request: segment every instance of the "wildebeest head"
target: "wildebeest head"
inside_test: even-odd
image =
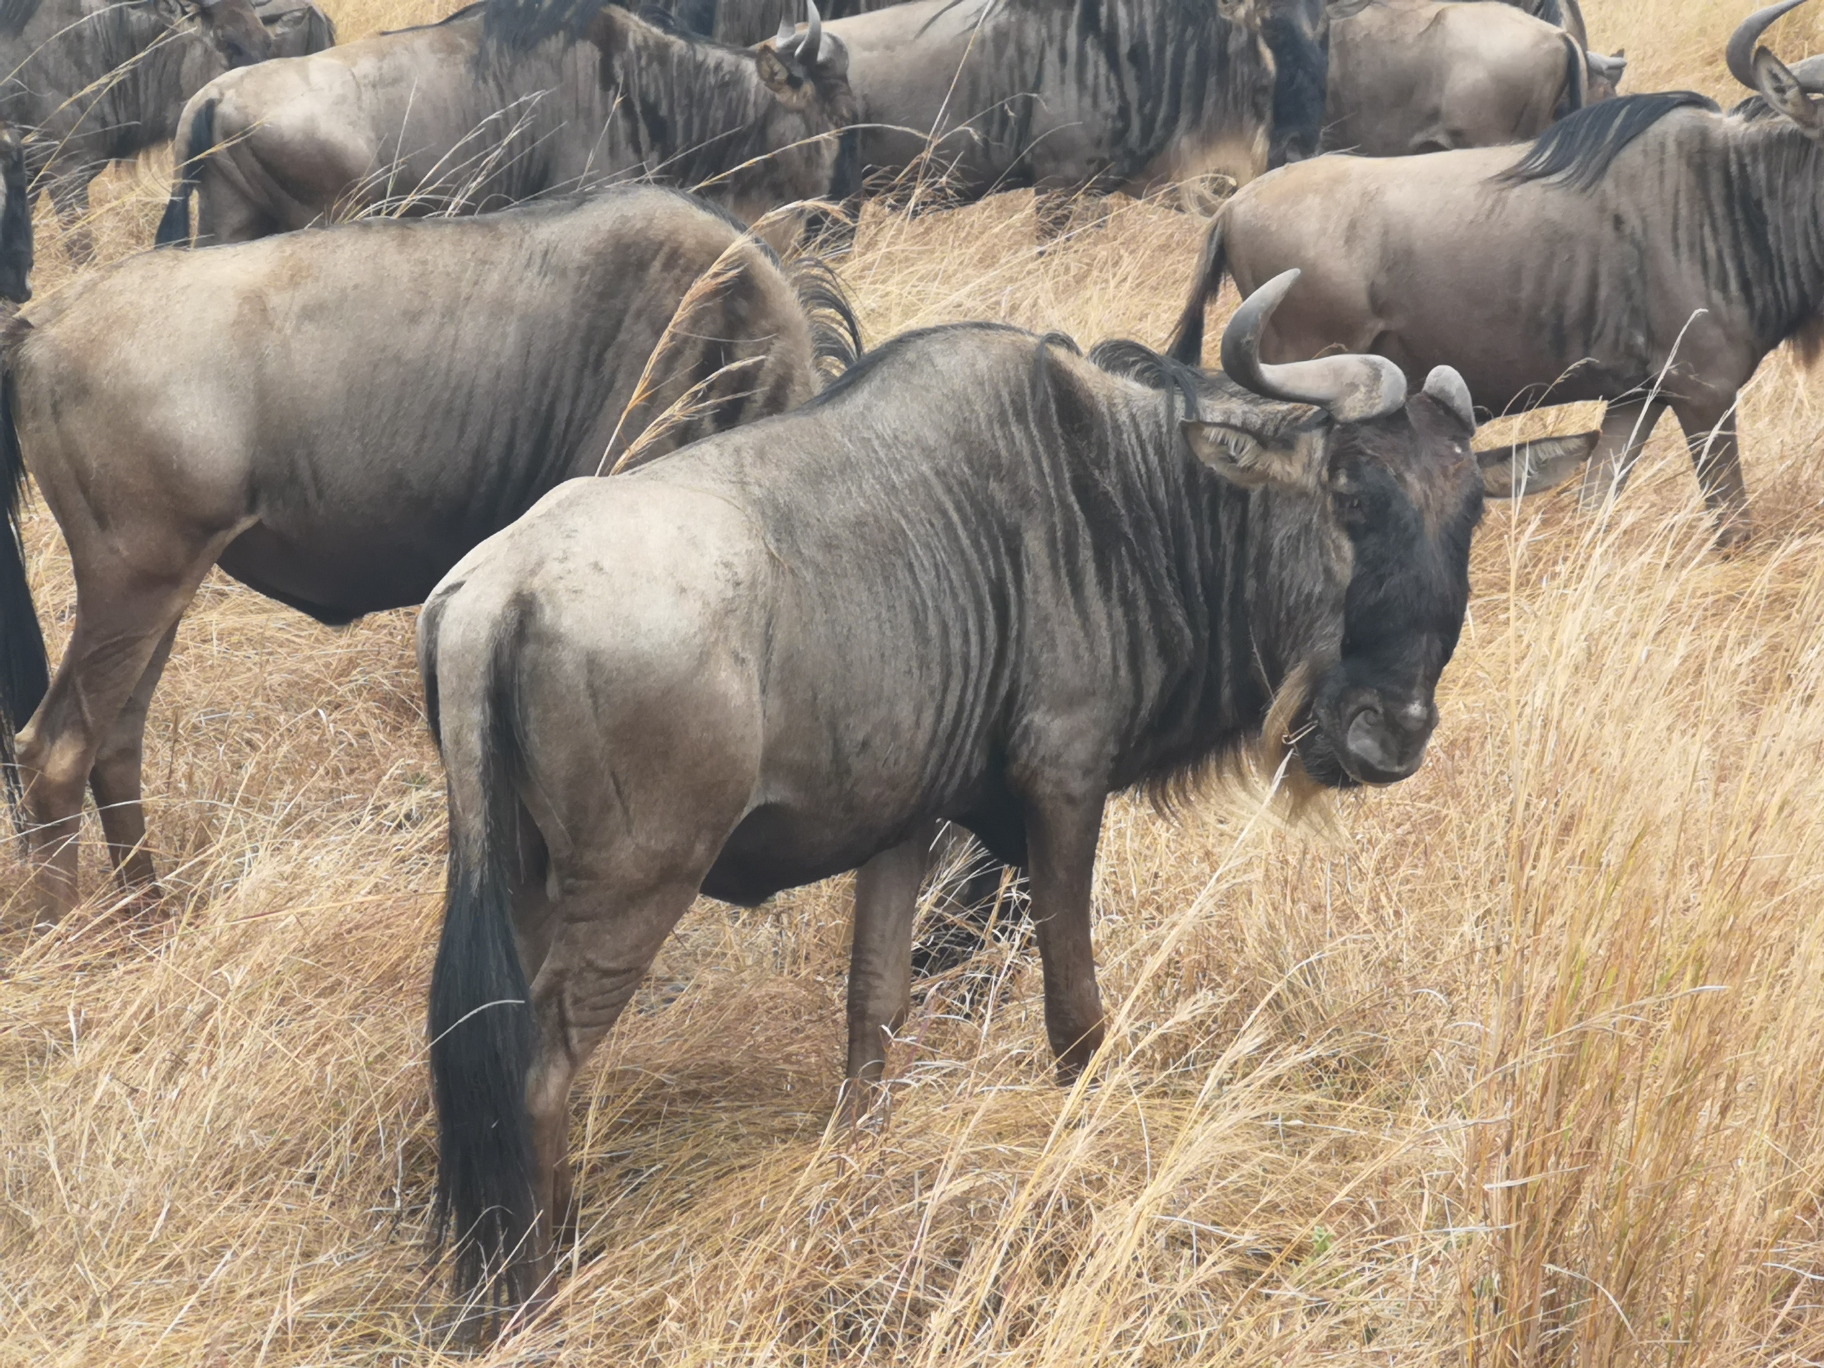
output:
[[[0,207],[0,297],[22,304],[31,298],[29,276],[33,263],[33,232],[31,202],[28,190],[24,142],[18,131],[9,125],[0,124],[0,189],[4,195],[4,203]]]
[[[1794,122],[1812,141],[1824,141],[1824,113],[1815,97],[1824,93],[1824,65],[1814,59],[1799,63],[1797,69],[1788,68],[1767,47],[1757,45],[1762,34],[1771,24],[1806,0],[1781,0],[1750,15],[1733,34],[1726,49],[1727,66],[1737,80],[1759,94],[1772,110]]]
[[[1625,73],[1627,61],[1624,49],[1618,49],[1612,56],[1606,56],[1593,52],[1586,52],[1585,59],[1587,74],[1585,104],[1593,104],[1619,95],[1618,87]]]
[[[1258,344],[1269,317],[1301,273],[1292,269],[1266,283],[1243,302],[1221,343],[1224,374],[1199,387],[1199,417],[1182,425],[1191,449],[1206,466],[1235,485],[1256,490],[1259,542],[1268,549],[1257,582],[1275,602],[1255,602],[1256,635],[1277,641],[1283,661],[1304,666],[1305,703],[1293,723],[1296,752],[1310,777],[1328,786],[1393,783],[1416,772],[1436,721],[1435,686],[1456,645],[1467,606],[1469,545],[1487,496],[1505,497],[1549,488],[1577,470],[1594,446],[1594,432],[1478,454],[1470,447],[1476,424],[1467,386],[1454,369],[1440,365],[1410,397],[1401,369],[1383,357],[1346,355],[1276,366],[1261,362]]]
[[[257,15],[250,0],[178,0],[184,18],[193,18],[230,67],[250,65],[267,59],[273,54],[271,36]]]
[[[1324,0],[1251,0],[1247,17],[1257,21],[1260,35],[1273,57],[1275,70],[1268,168],[1316,155],[1323,127],[1328,73],[1328,20]],[[1244,0],[1219,0],[1219,12],[1246,22],[1241,12]]]

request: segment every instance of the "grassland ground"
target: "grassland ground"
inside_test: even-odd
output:
[[[472,1363],[751,1364],[1804,1364],[1824,1361],[1824,420],[1817,383],[1779,353],[1744,398],[1744,452],[1761,535],[1742,556],[1712,553],[1689,465],[1668,424],[1612,519],[1599,524],[1564,496],[1491,509],[1474,551],[1474,597],[1427,766],[1413,780],[1288,825],[1242,791],[1204,794],[1171,815],[1117,799],[1097,875],[1097,937],[1115,1042],[1095,1086],[1053,1086],[1030,955],[1004,946],[929,990],[897,1045],[891,1110],[857,1132],[831,1125],[841,1057],[846,881],[798,890],[753,913],[699,903],[576,1095],[581,1227],[553,1310]],[[331,632],[216,576],[189,614],[151,716],[147,778],[170,919],[124,926],[109,915],[97,830],[84,853],[89,902],[53,936],[23,929],[16,851],[0,854],[0,1365],[429,1365],[456,1358],[423,1236],[434,1165],[422,1019],[443,875],[442,776],[424,728],[407,612]],[[1164,207],[1123,203],[1041,255],[1026,194],[911,219],[869,212],[844,275],[872,338],[960,317],[1162,342],[1187,285],[1200,225]],[[1720,49],[1739,7],[1666,0],[1586,0],[1594,43],[1628,49],[1630,89],[1693,86],[1730,99]],[[151,163],[109,176],[94,213],[106,257],[149,244],[167,173]],[[40,504],[26,526],[40,615],[57,650],[75,605],[61,538]],[[335,8],[346,37],[435,15],[352,3]],[[72,278],[52,219],[40,214],[41,291]],[[1824,24],[1801,11],[1774,33],[1791,57],[1824,47]]]

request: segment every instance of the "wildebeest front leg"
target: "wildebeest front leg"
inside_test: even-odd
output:
[[[1728,405],[1719,411],[1716,406],[1674,404],[1705,500],[1718,522],[1717,546],[1728,551],[1748,542],[1752,531],[1745,482],[1740,462],[1736,428],[1735,396],[1730,396]]]
[[[1601,439],[1585,469],[1579,500],[1585,509],[1595,510],[1613,495],[1618,496],[1630,476],[1634,463],[1666,406],[1666,401],[1642,396],[1615,400],[1607,405],[1601,425]]]
[[[1091,887],[1104,800],[1099,792],[1093,799],[1048,798],[1028,806],[1027,829],[1032,911],[1042,961],[1047,1037],[1057,1059],[1058,1079],[1063,1084],[1074,1082],[1102,1044],[1104,1029],[1091,941]]]
[[[910,839],[872,858],[857,872],[853,937],[847,993],[848,1039],[847,1071],[849,1103],[856,1105],[865,1085],[878,1083],[883,1077],[888,1037],[902,1026],[910,1006],[912,930],[921,884],[931,864],[939,823],[923,823]]]
[[[154,863],[145,845],[146,829],[142,800],[143,744],[148,708],[176,638],[177,624],[173,623],[162,636],[139,680],[99,748],[89,777],[115,872],[124,889],[142,888],[149,901],[158,896]]]

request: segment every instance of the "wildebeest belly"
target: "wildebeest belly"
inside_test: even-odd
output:
[[[876,854],[904,842],[929,819],[940,815],[973,831],[1001,862],[1023,866],[1026,854],[1024,825],[1017,802],[995,776],[980,785],[970,799],[943,804],[941,811],[909,810],[890,823],[852,825],[840,819],[862,814],[841,814],[771,803],[752,810],[731,834],[700,888],[706,896],[744,906],[754,906],[785,889],[798,887],[859,868]]]
[[[365,614],[420,604],[439,580],[479,538],[454,536],[439,540],[432,528],[418,527],[412,540],[380,538],[364,541],[330,537],[305,543],[287,537],[264,523],[251,527],[232,542],[217,562],[223,571],[253,589],[329,625],[344,625]]]

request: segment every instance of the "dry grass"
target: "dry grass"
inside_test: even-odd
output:
[[[1169,822],[1134,804],[1114,804],[1097,888],[1099,955],[1119,1020],[1100,1086],[1062,1093],[1050,1084],[1031,958],[1006,951],[977,1015],[940,987],[907,1027],[891,1121],[860,1135],[828,1130],[839,1067],[846,911],[841,883],[802,890],[757,913],[694,909],[575,1099],[583,1230],[554,1314],[491,1352],[488,1363],[1205,1364],[1795,1364],[1824,1360],[1824,824],[1824,477],[1812,391],[1783,355],[1769,362],[1745,401],[1746,458],[1764,536],[1739,559],[1710,554],[1689,468],[1667,431],[1613,525],[1597,529],[1562,498],[1493,512],[1477,544],[1472,619],[1439,698],[1444,720],[1423,773],[1392,791],[1338,801],[1330,831],[1284,830],[1215,804]],[[62,933],[39,940],[0,920],[0,1364],[433,1364],[443,1353],[421,1236],[433,1167],[421,1021],[441,882],[442,784],[421,723],[406,613],[331,633],[217,578],[191,612],[153,712],[148,784],[175,917],[136,933],[111,928],[101,890]],[[907,221],[870,214],[848,275],[875,338],[910,325],[983,315],[1079,335],[1163,338],[1189,271],[1198,227],[1168,210],[1129,205],[1039,257],[1028,197]],[[1724,95],[1719,46],[1737,8],[1673,0],[1585,0],[1597,43],[1628,48],[1641,86],[1692,84]],[[110,255],[147,241],[163,180],[116,175],[96,211]],[[29,526],[41,615],[60,640],[74,600],[60,539],[41,510]],[[349,34],[417,16],[378,8],[337,14]],[[68,273],[44,222],[45,285]],[[1824,36],[1789,20],[1784,52]]]

